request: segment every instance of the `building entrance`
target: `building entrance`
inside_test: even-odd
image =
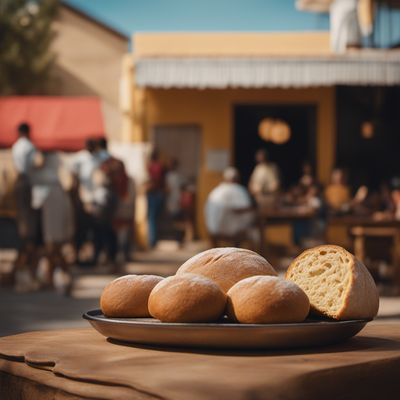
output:
[[[298,105],[260,104],[239,104],[234,107],[234,138],[235,148],[234,155],[235,165],[241,173],[243,183],[247,184],[255,164],[254,155],[257,149],[263,148],[267,150],[269,159],[278,166],[281,174],[281,181],[284,189],[296,183],[301,174],[303,162],[310,162],[314,169],[315,175],[316,121],[316,106],[311,104]],[[283,120],[290,128],[290,137],[285,143],[277,144],[269,140],[265,141],[259,136],[259,123],[266,118]]]

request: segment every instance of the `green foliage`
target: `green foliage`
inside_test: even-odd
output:
[[[0,0],[0,95],[9,95],[45,94],[55,56],[51,50],[51,44],[55,34],[52,28],[52,23],[56,15],[58,7],[58,0]]]

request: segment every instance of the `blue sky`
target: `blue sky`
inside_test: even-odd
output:
[[[295,0],[63,0],[97,19],[130,36],[133,32],[194,31],[314,31],[329,30],[329,16],[325,14],[320,14],[298,11],[295,7]],[[400,10],[394,11],[391,16],[383,6],[377,18],[377,25],[376,39],[380,46],[386,47],[390,44],[400,43]]]
[[[325,30],[329,29],[329,20],[327,15],[323,15],[305,12],[300,12],[295,9],[294,0],[65,0],[75,6],[126,34],[131,34],[138,31],[296,31]]]

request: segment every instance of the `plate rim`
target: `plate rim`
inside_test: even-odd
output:
[[[215,322],[211,323],[182,323],[170,322],[158,323],[142,321],[135,321],[135,317],[130,320],[115,318],[106,318],[100,309],[92,309],[94,310],[89,310],[82,314],[82,318],[86,320],[109,324],[119,324],[139,326],[141,325],[146,327],[159,328],[161,329],[174,327],[181,328],[198,328],[227,329],[232,328],[247,329],[251,328],[255,329],[268,328],[276,329],[283,328],[327,326],[335,325],[336,326],[359,324],[366,324],[374,319],[373,318],[363,319],[339,320],[319,320],[306,322],[294,323],[255,324],[225,323],[219,323]]]

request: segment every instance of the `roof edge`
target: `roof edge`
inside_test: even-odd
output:
[[[118,37],[127,41],[128,43],[130,40],[130,35],[124,33],[112,27],[107,23],[101,20],[90,15],[81,9],[71,4],[65,0],[60,0],[60,6],[63,7],[79,16],[86,19],[96,25],[104,29]]]

